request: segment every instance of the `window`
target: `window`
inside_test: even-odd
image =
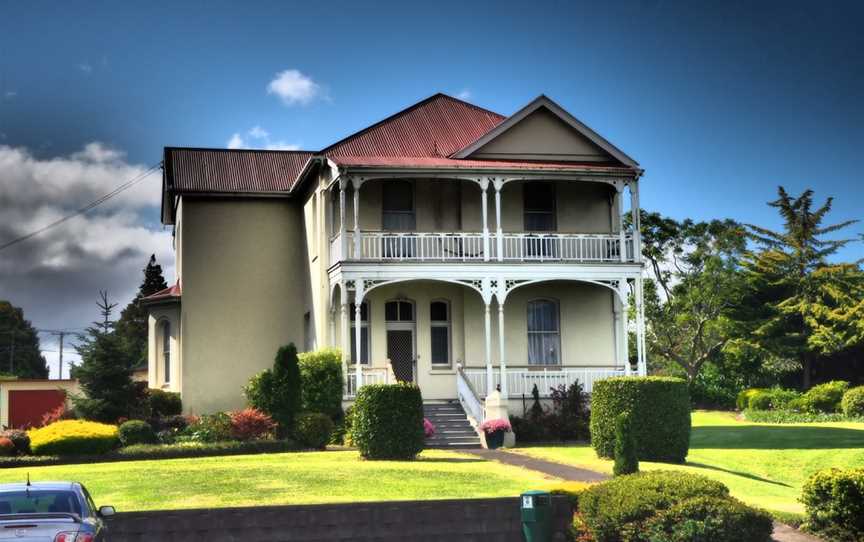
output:
[[[162,325],[162,347],[163,369],[163,380],[167,385],[171,380],[170,338],[171,334],[170,323],[166,321]]]
[[[524,218],[525,231],[550,232],[556,230],[555,188],[553,183],[539,182],[533,182],[524,184],[523,196]]]
[[[331,201],[330,210],[331,210],[330,215],[331,221],[330,236],[331,238],[337,236],[341,230],[340,205],[340,191],[337,183],[330,191],[330,203]]]
[[[384,230],[403,231],[412,231],[416,228],[414,202],[414,185],[408,181],[384,181],[383,186],[382,207],[383,211],[382,224]]]
[[[560,364],[560,332],[558,303],[552,300],[535,300],[528,303],[527,325],[528,331],[528,360],[530,365],[549,365]]]
[[[430,305],[431,345],[431,363],[434,365],[450,365],[450,316],[449,303],[446,301],[433,301]]]
[[[391,301],[386,303],[385,308],[385,320],[389,322],[414,322],[414,310],[413,303],[409,301]]]
[[[361,341],[360,364],[368,364],[370,357],[369,330],[369,308],[368,303],[361,303],[361,320],[360,325]],[[355,306],[352,302],[350,306],[350,318],[352,323],[351,328],[351,339],[350,337],[351,347],[350,358],[352,363],[356,363],[356,326],[357,328]]]

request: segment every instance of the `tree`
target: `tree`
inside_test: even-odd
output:
[[[783,230],[775,231],[748,223],[748,234],[759,249],[747,252],[744,262],[748,286],[744,306],[749,341],[766,354],[781,362],[800,363],[802,370],[802,384],[805,389],[810,387],[813,362],[818,357],[862,344],[864,340],[860,322],[862,307],[862,277],[858,264],[831,263],[827,260],[854,239],[829,239],[825,237],[858,222],[850,220],[831,225],[822,225],[831,210],[833,199],[829,197],[822,206],[814,209],[813,190],[806,190],[798,197],[790,196],[781,185],[778,189],[778,199],[768,204],[777,209],[784,222]]]
[[[152,255],[143,271],[144,277],[136,296],[123,310],[116,324],[116,331],[120,336],[124,346],[129,351],[129,358],[134,366],[146,365],[148,338],[148,314],[146,309],[140,302],[144,298],[168,287],[164,278],[161,266],[156,263],[155,255]]]
[[[291,343],[282,347],[277,352],[273,368],[263,371],[252,378],[244,390],[249,405],[260,410],[269,415],[279,424],[278,431],[281,438],[295,434],[296,417],[300,411],[302,402],[301,391],[301,376],[295,344]]]
[[[114,332],[114,323],[111,319],[111,315],[117,303],[110,303],[107,292],[100,291],[100,299],[97,303],[102,317],[101,321],[97,321],[87,330],[86,335],[76,347],[82,361],[73,371],[73,376],[78,379],[84,395],[72,397],[76,411],[84,418],[114,424],[120,417],[128,417],[136,407],[137,391],[131,377],[131,365],[129,355],[119,335]]]
[[[25,320],[22,309],[14,306],[8,301],[0,300],[0,372],[24,378],[33,378],[42,379],[47,378],[49,373],[45,358],[41,354],[40,341],[36,330],[29,321]]]

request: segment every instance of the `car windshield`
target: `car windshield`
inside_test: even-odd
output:
[[[4,492],[0,493],[0,514],[52,513],[72,513],[82,515],[78,499],[74,492],[61,490],[41,490],[33,489],[28,492],[24,491]]]

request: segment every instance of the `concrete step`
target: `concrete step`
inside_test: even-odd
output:
[[[436,428],[435,435],[425,440],[428,448],[447,449],[475,449],[480,448],[480,440],[476,432],[470,424],[459,402],[424,404],[424,415]]]

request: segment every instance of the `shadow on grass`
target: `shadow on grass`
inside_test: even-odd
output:
[[[715,466],[697,462],[689,462],[689,461],[684,464],[687,466],[710,470],[722,472],[752,480],[785,487],[794,487],[788,484],[760,477],[749,473],[727,469]]]
[[[830,427],[798,426],[718,426],[694,427],[691,436],[691,448],[716,449],[820,449],[864,448],[864,430]]]
[[[416,460],[419,462],[426,463],[479,463],[486,462],[486,459],[476,458],[444,458],[424,457],[420,457]]]

